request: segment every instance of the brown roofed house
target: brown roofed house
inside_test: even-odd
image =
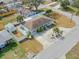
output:
[[[49,24],[50,23],[51,25],[52,21],[50,18],[49,18],[45,16],[40,16],[38,17],[37,17],[33,19],[26,21],[25,26],[31,31],[36,30],[38,27]]]

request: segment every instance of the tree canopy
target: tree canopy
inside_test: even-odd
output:
[[[39,5],[44,2],[42,1],[44,0],[27,0],[28,6],[32,8],[33,7],[35,7],[36,11],[37,10]]]

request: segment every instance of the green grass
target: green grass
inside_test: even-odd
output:
[[[22,48],[19,44],[18,46],[11,50],[10,49],[7,53],[3,53],[5,54],[1,57],[0,58],[1,59],[21,59],[25,57],[25,52],[23,48],[22,50]]]
[[[8,52],[0,59],[6,59],[6,57],[9,59],[10,58],[11,59],[20,59],[24,58],[25,54],[24,50],[22,49],[20,48],[22,47],[16,47],[15,49]],[[15,57],[15,55],[16,55],[16,56]],[[11,57],[9,57],[9,56],[10,56]]]
[[[79,59],[79,43],[74,47],[66,54],[66,58],[69,59]]]
[[[14,40],[11,40],[12,41],[7,44],[2,50],[0,50],[0,57],[4,56],[5,53],[8,52],[9,50],[13,50],[17,46],[17,44]],[[13,42],[12,42],[13,41]]]
[[[65,9],[61,8],[62,11],[66,11],[72,13],[76,14],[74,15],[79,15],[79,9],[75,7],[71,6],[67,6],[67,8]]]
[[[74,12],[71,8],[67,7],[66,9],[60,8],[62,11],[65,11],[69,12],[74,13]]]
[[[67,59],[73,59],[73,53],[69,52],[66,56]]]

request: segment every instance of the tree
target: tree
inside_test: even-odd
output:
[[[54,12],[50,9],[49,9],[45,12],[48,14],[52,12]]]
[[[19,15],[18,17],[17,15],[17,22],[22,23],[23,21],[23,16]]]
[[[28,1],[28,6],[31,8],[35,7],[36,12],[38,9],[38,7],[42,2],[43,4],[43,0],[28,0],[27,3]]]
[[[60,33],[60,32],[59,28],[55,27],[53,30],[54,33]]]
[[[58,0],[63,8],[66,9],[69,4],[70,6],[70,4],[69,0]]]

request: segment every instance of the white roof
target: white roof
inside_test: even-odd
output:
[[[25,26],[21,25],[20,25],[17,27],[20,32],[24,35],[26,36],[26,35],[29,31]]]
[[[8,23],[5,27],[5,29],[9,31],[10,32],[14,31],[15,29],[16,31],[16,27],[11,23]]]
[[[5,43],[5,41],[11,39],[13,37],[5,30],[1,31],[0,32],[0,45]]]

